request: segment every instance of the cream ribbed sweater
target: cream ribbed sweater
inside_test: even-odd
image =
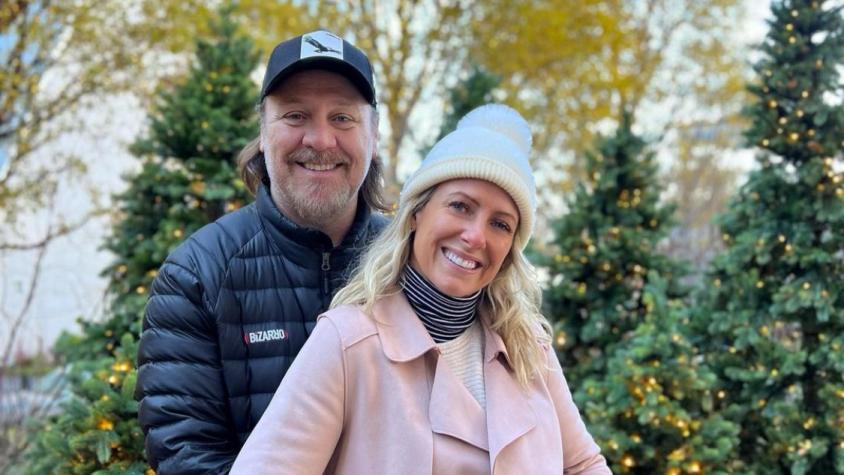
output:
[[[483,370],[484,336],[481,324],[477,321],[455,339],[438,344],[441,354],[451,370],[464,384],[467,389],[485,410],[485,392]]]

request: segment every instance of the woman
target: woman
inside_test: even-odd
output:
[[[531,139],[528,125],[512,108],[489,104],[468,113],[453,132],[438,142],[403,188],[396,217],[370,248],[347,286],[338,293],[284,379],[265,414],[255,428],[233,466],[232,474],[282,473],[425,474],[611,473],[581,420],[549,341],[549,323],[539,314],[540,290],[523,250],[532,232],[536,204],[534,179],[528,161]]]

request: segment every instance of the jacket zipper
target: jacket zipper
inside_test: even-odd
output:
[[[322,266],[321,268],[323,272],[324,290],[325,295],[329,295],[330,290],[329,289],[329,278],[328,271],[330,271],[330,252],[322,252]]]

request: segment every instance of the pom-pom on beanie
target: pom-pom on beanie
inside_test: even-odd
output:
[[[409,199],[440,183],[453,179],[472,178],[488,181],[497,185],[508,193],[519,210],[520,220],[514,242],[520,249],[524,249],[532,233],[535,219],[536,201],[535,181],[529,161],[532,139],[528,123],[517,111],[504,105],[489,104],[474,109],[460,120],[455,130],[436,143],[416,171],[405,183],[400,196],[400,206]]]

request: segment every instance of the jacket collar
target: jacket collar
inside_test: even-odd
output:
[[[496,459],[503,449],[533,429],[537,423],[537,417],[532,405],[512,373],[509,356],[500,336],[489,327],[489,317],[482,311],[480,316],[485,335],[484,374],[485,391],[487,404],[485,413],[462,386],[462,382],[445,369],[442,360],[438,360],[433,382],[429,412],[432,428],[435,432],[450,435],[490,452],[491,467],[495,466]],[[410,306],[401,291],[379,300],[372,310],[384,355],[393,362],[407,362],[417,358],[436,348],[436,345]],[[485,415],[486,423],[482,422]]]
[[[396,362],[405,362],[419,357],[430,350],[436,348],[436,344],[415,313],[401,290],[379,299],[374,308],[373,313],[381,337],[383,351],[389,360]],[[484,354],[484,363],[490,363],[500,355],[509,370],[513,367],[502,337],[490,328],[490,319],[482,304],[479,308],[479,315],[485,335]]]
[[[259,214],[267,224],[264,228],[268,229],[273,238],[281,241],[292,240],[299,244],[313,248],[316,244],[323,249],[332,249],[333,245],[329,236],[318,230],[299,226],[283,214],[278,208],[272,198],[269,187],[261,184],[256,194],[256,204]],[[363,202],[362,198],[358,197],[358,205],[354,220],[339,247],[360,247],[367,234],[367,229],[371,213],[369,207]]]
[[[380,337],[383,352],[387,358],[394,362],[406,362],[419,357],[437,346],[410,306],[403,293],[399,289],[396,293],[380,298],[373,309],[373,314]]]

